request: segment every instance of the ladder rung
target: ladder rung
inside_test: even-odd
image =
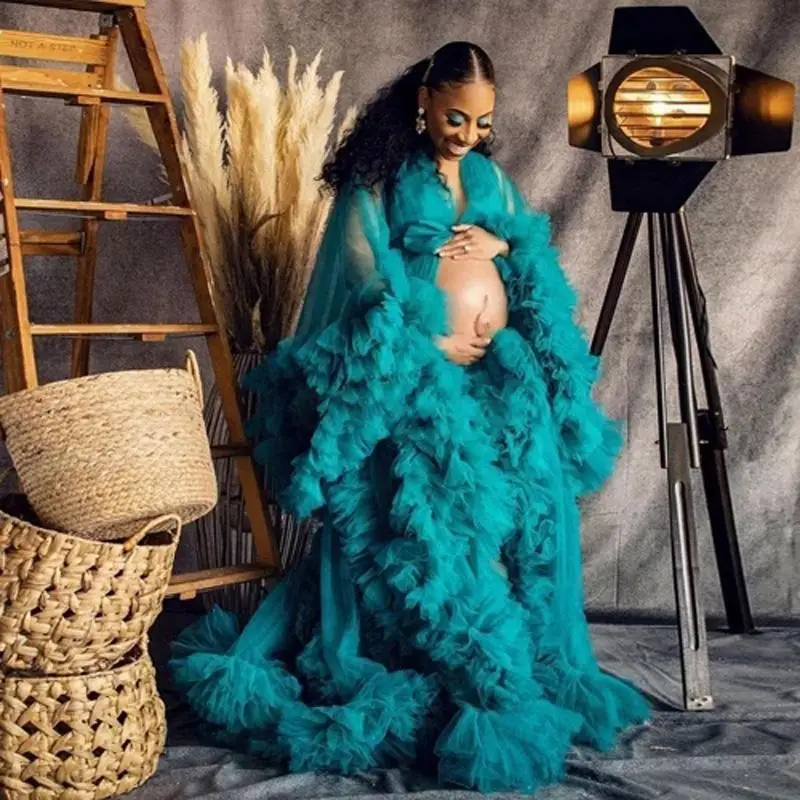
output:
[[[163,324],[141,323],[63,323],[59,324],[32,324],[30,328],[33,336],[130,336],[159,341],[169,335],[192,335],[203,336],[218,333],[217,325],[201,323],[167,323]]]
[[[9,90],[18,85],[34,85],[42,89],[48,88],[78,95],[86,91],[100,88],[99,79],[97,73],[74,70],[36,67],[22,67],[4,64],[0,65],[0,86]]]
[[[20,232],[20,239],[23,256],[55,255],[60,256],[80,256],[82,252],[82,232],[76,231],[25,230]]]
[[[218,568],[173,575],[166,591],[166,596],[179,596],[183,599],[191,599],[199,592],[219,587],[237,584],[245,582],[277,577],[275,568],[266,565],[252,564],[240,566]]]
[[[96,88],[79,88],[71,86],[64,86],[26,81],[15,81],[6,79],[2,83],[2,91],[7,94],[56,98],[74,98],[75,103],[79,105],[86,105],[104,102],[143,106],[167,103],[167,99],[164,95]]]
[[[250,446],[245,443],[228,443],[220,445],[212,445],[211,450],[212,458],[216,459],[231,458],[239,456],[246,456],[250,455]]]
[[[144,8],[147,0],[4,0],[4,2],[21,5],[27,5],[101,13],[118,11],[133,7]]]
[[[108,220],[123,219],[129,216],[188,217],[194,214],[191,208],[171,205],[155,205],[128,203],[117,203],[93,201],[76,201],[22,198],[15,198],[15,205],[18,211],[58,213],[83,217],[94,217]]]

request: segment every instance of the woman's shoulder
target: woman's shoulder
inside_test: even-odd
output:
[[[464,158],[464,164],[471,172],[501,178],[505,178],[506,174],[499,162],[495,158],[494,156],[477,150],[471,150]]]
[[[465,158],[463,172],[470,186],[479,190],[481,194],[494,196],[499,195],[502,199],[506,198],[512,181],[502,166],[493,156],[477,151],[472,151]]]
[[[491,171],[499,182],[501,187],[512,180],[509,174],[497,159],[492,155],[482,153],[475,151],[474,156],[479,159],[483,166],[487,171]]]
[[[491,169],[499,191],[503,199],[504,203],[509,210],[519,210],[523,209],[532,210],[528,201],[520,185],[502,165],[498,160],[491,156],[483,156],[485,162]]]

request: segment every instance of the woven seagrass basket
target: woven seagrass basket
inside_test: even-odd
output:
[[[165,708],[156,688],[154,669],[144,645],[111,670],[82,676],[34,677],[13,673],[0,677],[0,796],[6,800],[97,800],[127,793],[144,783],[155,772],[166,738]]]
[[[85,673],[109,668],[140,642],[158,616],[171,574],[181,526],[179,517],[170,515],[152,520],[124,543],[101,542],[43,529],[0,511],[0,671],[19,670],[55,675]],[[154,534],[150,532],[167,525],[171,530]]]
[[[186,369],[135,370],[106,373],[52,383],[0,397],[0,425],[22,487],[42,524],[50,528],[104,540],[125,538],[156,517],[177,512],[185,524],[209,512],[217,502],[217,486],[202,411],[202,386],[195,356],[189,350]]]

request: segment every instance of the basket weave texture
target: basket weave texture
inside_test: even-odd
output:
[[[193,352],[187,355],[187,369],[134,370],[106,373],[52,383],[0,397],[0,424],[24,493],[44,526],[106,541],[128,537],[149,521],[164,514],[177,513],[185,524],[211,511],[217,500],[217,486],[202,411],[202,387]]]
[[[156,519],[123,544],[95,541],[44,529],[0,512],[0,670],[23,670],[53,675],[74,674],[108,669],[139,643],[159,614],[171,573],[180,533],[180,519],[174,515]],[[148,535],[150,530],[171,524],[172,531]]]
[[[0,679],[0,796],[8,800],[97,800],[129,792],[143,783],[154,773],[165,744],[166,728],[164,704],[157,694],[153,667],[144,647],[113,670],[81,676],[35,678],[10,674]]]

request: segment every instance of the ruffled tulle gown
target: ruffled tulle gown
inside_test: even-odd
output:
[[[492,160],[473,152],[460,165],[468,206],[460,221],[482,226],[510,243],[509,256],[495,260],[508,292],[509,326],[496,335],[485,357],[469,369],[448,362],[433,341],[447,330],[446,300],[435,284],[438,247],[450,238],[456,215],[451,195],[425,153],[408,158],[390,188],[342,190],[332,211],[296,334],[247,379],[259,395],[259,414],[250,422],[257,453],[283,487],[283,505],[301,517],[316,514],[323,524],[309,557],[272,592],[241,631],[233,616],[217,609],[185,631],[174,644],[171,672],[191,705],[221,738],[294,771],[327,770],[349,773],[376,767],[419,766],[436,771],[440,782],[489,791],[535,789],[563,778],[566,755],[575,742],[608,751],[622,729],[648,719],[650,705],[633,685],[598,668],[583,610],[579,496],[599,487],[612,470],[622,436],[591,396],[598,366],[573,318],[575,299],[551,243],[548,217],[529,208],[507,175]]]

